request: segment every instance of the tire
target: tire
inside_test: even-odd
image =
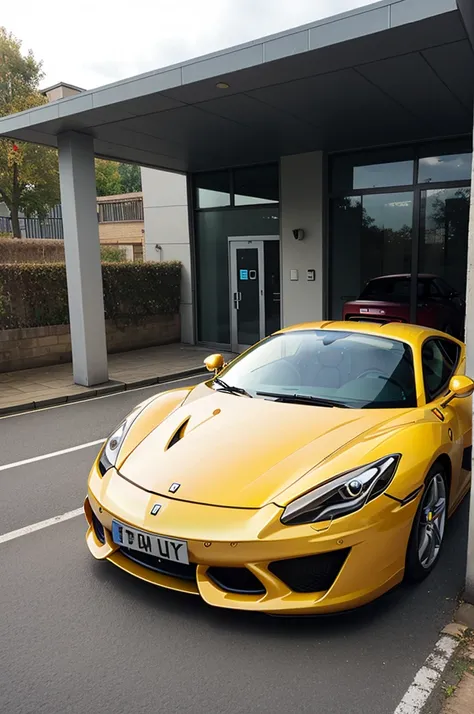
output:
[[[426,478],[422,497],[413,523],[406,555],[405,577],[407,581],[416,582],[423,580],[430,574],[437,564],[443,545],[447,518],[448,496],[448,486],[445,468],[440,462],[436,462],[431,468]]]

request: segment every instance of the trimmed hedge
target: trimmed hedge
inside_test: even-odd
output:
[[[52,239],[16,239],[0,236],[0,263],[44,263],[64,261],[64,241]]]
[[[21,264],[0,265],[0,329],[7,329],[69,324],[65,263]],[[181,263],[175,261],[155,263],[102,263],[105,315],[106,319],[132,323],[146,316],[162,314],[175,314],[179,312],[180,294]]]
[[[4,237],[0,234],[0,264],[5,263],[12,263],[16,264],[21,263],[47,263],[64,262],[64,241],[57,239],[16,239]],[[118,245],[101,244],[100,248],[101,258],[102,262],[125,262],[127,259],[125,250]]]

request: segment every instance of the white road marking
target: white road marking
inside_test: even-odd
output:
[[[419,714],[423,708],[439,680],[453,654],[458,646],[459,642],[456,638],[445,635],[438,640],[433,651],[426,660],[424,664],[417,673],[412,683],[408,689],[400,703],[395,710],[394,714]]]
[[[13,540],[22,536],[30,534],[34,532],[76,517],[84,513],[83,507],[67,512],[61,515],[21,528],[2,535],[0,535],[0,544]]]
[[[41,455],[4,465],[0,465],[0,472],[39,461],[52,458],[87,448],[101,444],[106,440],[103,438],[101,439],[53,452],[47,454]]]
[[[4,419],[10,419],[24,416],[28,414],[33,414],[52,409],[60,409],[66,407],[71,407],[98,400],[121,396],[134,392],[155,388],[192,379],[206,376],[205,372],[193,375],[149,385],[142,387],[132,388],[109,394],[102,395],[94,397],[89,397],[85,399],[80,399],[73,402],[67,402],[62,404],[39,408],[7,415],[0,417],[0,421]]]

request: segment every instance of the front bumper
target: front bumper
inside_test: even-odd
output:
[[[95,463],[90,475],[85,513],[89,526],[86,538],[91,554],[98,559],[106,559],[136,577],[161,587],[199,595],[210,605],[233,609],[260,611],[273,614],[291,614],[330,613],[353,608],[369,602],[393,587],[403,579],[406,550],[417,500],[403,507],[395,501],[382,496],[370,503],[359,513],[325,524],[283,526],[280,520],[282,509],[273,504],[257,509],[227,508],[190,503],[152,494],[130,483],[112,469],[102,478]],[[190,565],[180,569],[144,562],[112,541],[111,530],[113,518],[142,530],[187,541]],[[161,505],[158,517],[152,516],[151,511],[155,502]]]

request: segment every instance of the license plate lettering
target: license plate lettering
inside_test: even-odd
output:
[[[124,525],[114,520],[112,523],[112,538],[115,543],[135,551],[152,555],[162,559],[187,564],[189,563],[187,545],[186,541],[177,540],[137,530],[137,529]]]
[[[145,535],[139,532],[138,537],[138,547],[140,550],[148,553],[151,552],[151,541],[150,536]]]

